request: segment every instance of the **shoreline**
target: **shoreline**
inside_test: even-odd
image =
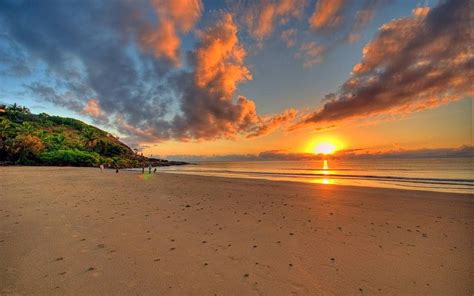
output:
[[[450,192],[446,191],[426,190],[419,189],[401,188],[387,187],[373,186],[359,185],[341,184],[333,183],[327,184],[315,182],[305,181],[294,179],[292,180],[274,179],[262,177],[244,177],[217,175],[208,175],[196,173],[191,173],[184,171],[162,171],[158,173],[165,174],[172,174],[181,175],[202,177],[215,178],[221,178],[243,180],[268,181],[266,182],[279,182],[291,184],[291,183],[306,184],[320,186],[332,186],[341,187],[360,188],[364,188],[368,190],[374,189],[375,190],[380,189],[384,190],[407,191],[417,191],[425,193],[432,193],[436,194],[440,193],[444,194],[465,195],[473,199],[474,195],[472,194],[461,192]],[[329,180],[331,175],[328,175]],[[134,171],[130,170],[130,172],[136,172]]]
[[[472,195],[423,191],[263,180],[161,173],[154,174],[102,172],[94,168],[34,167],[0,167],[0,263],[0,294],[90,294],[170,294],[266,295],[373,294],[472,294],[474,290],[473,275],[474,202]]]
[[[266,177],[242,177],[236,176],[214,175],[210,175],[195,173],[191,173],[184,171],[157,171],[156,175],[164,174],[185,175],[185,176],[209,178],[219,178],[241,180],[249,180],[269,182],[285,183],[288,185],[296,183],[297,184],[302,184],[327,187],[330,186],[340,187],[359,188],[369,190],[387,190],[415,192],[452,195],[460,195],[469,198],[474,198],[474,194],[472,194],[461,192],[451,192],[430,190],[403,188],[369,186],[361,185],[341,184],[333,183],[327,184],[315,182],[303,181],[296,179],[291,180],[264,178]],[[0,170],[3,168],[32,168],[36,169],[38,168],[56,170],[67,169],[89,169],[91,172],[100,170],[99,168],[93,167],[56,166],[35,166],[15,165],[1,166],[0,164]],[[120,172],[132,173],[135,174],[142,175],[141,168],[119,168]],[[105,167],[103,171],[114,172],[116,168]],[[177,165],[175,166],[188,165],[196,165],[192,163],[187,163],[185,164]],[[147,173],[148,167],[145,167],[145,173]],[[329,178],[332,175],[328,175]]]

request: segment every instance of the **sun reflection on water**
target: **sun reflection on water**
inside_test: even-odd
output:
[[[328,160],[324,160],[323,163],[323,168],[322,173],[325,175],[330,175]],[[331,184],[334,182],[330,179],[328,178],[318,179],[319,182],[317,183],[326,184]]]
[[[328,162],[327,160],[324,160],[323,165],[323,174],[327,175],[329,174],[329,170],[328,172],[329,169]]]

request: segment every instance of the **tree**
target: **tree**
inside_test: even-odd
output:
[[[85,145],[86,147],[91,149],[95,147],[97,144],[97,135],[93,129],[88,128],[83,131],[83,133],[82,133],[85,139]]]
[[[14,156],[15,154],[19,162],[25,164],[37,159],[39,155],[44,149],[44,145],[41,140],[37,137],[29,134],[21,134],[16,136],[13,142],[12,148]]]
[[[4,118],[0,118],[0,161],[5,161],[12,160],[13,143],[15,138],[17,134],[17,130],[14,123],[9,120],[10,119]]]
[[[7,108],[8,111],[24,113],[30,113],[30,109],[26,107],[19,105],[15,103],[10,105]]]
[[[23,122],[21,126],[20,127],[20,131],[21,133],[30,134],[34,133],[36,130],[35,126],[31,122],[27,121],[29,122]]]
[[[50,165],[56,165],[63,166],[61,165],[80,166],[94,166],[101,163],[101,159],[100,155],[94,152],[81,151],[76,149],[67,149],[63,150],[57,150],[44,152],[40,156],[41,161],[45,164]]]

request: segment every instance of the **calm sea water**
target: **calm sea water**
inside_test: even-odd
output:
[[[396,188],[450,192],[474,193],[474,160],[470,158],[438,158],[436,159],[371,159],[343,160],[333,159],[325,161],[270,161],[228,162],[198,162],[192,165],[159,168],[160,171],[171,173],[178,173],[230,177],[251,178],[318,183],[329,185],[348,185]]]

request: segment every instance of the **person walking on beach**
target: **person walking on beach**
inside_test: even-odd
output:
[[[157,168],[154,168],[154,169],[153,173],[156,174]]]
[[[150,162],[148,170],[149,172],[150,175],[151,173],[151,171],[152,167]]]
[[[100,169],[102,173],[104,169],[104,165],[102,164],[101,163],[100,168]]]

